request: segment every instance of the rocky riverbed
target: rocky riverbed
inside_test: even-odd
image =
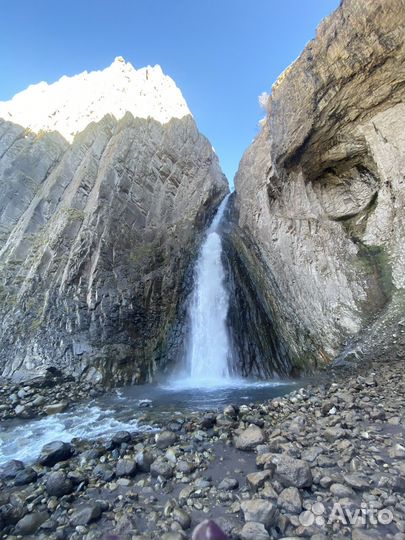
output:
[[[328,382],[306,387],[264,403],[238,406],[227,405],[224,410],[181,416],[168,423],[157,433],[118,432],[107,441],[74,440],[70,443],[54,442],[43,449],[38,460],[30,465],[15,460],[2,467],[0,484],[0,527],[2,538],[12,539],[21,536],[52,539],[151,539],[178,540],[190,538],[194,527],[205,518],[213,518],[231,539],[256,540],[304,537],[319,540],[325,538],[365,540],[382,538],[403,539],[405,529],[405,381],[402,363],[398,360],[388,363],[365,364],[354,374],[331,370]],[[360,517],[353,526],[349,521],[358,509]]]
[[[16,418],[29,419],[60,413],[68,409],[70,405],[83,401],[101,394],[103,390],[102,385],[96,385],[70,377],[66,377],[58,369],[50,368],[41,375],[19,384],[14,383],[0,378],[0,421]]]

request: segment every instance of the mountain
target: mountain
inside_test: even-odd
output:
[[[210,142],[199,132],[180,91],[158,66],[137,70],[118,57],[106,70],[62,78],[53,84],[39,83],[16,95],[12,100],[0,104],[0,226],[0,370],[5,376],[24,377],[52,365],[66,373],[107,384],[144,381],[176,354],[180,339],[184,300],[190,286],[189,272],[205,225],[228,190],[228,186]]]
[[[389,344],[393,338],[388,321],[399,321],[404,316],[405,260],[405,138],[403,4],[398,0],[343,0],[339,8],[319,25],[316,37],[274,84],[266,106],[267,116],[260,133],[242,157],[235,181],[236,194],[233,213],[234,226],[230,236],[230,248],[234,255],[234,270],[242,305],[251,305],[251,324],[265,328],[273,325],[280,348],[296,367],[323,364],[340,353],[357,336],[356,353],[384,339]]]
[[[171,78],[163,74],[160,65],[144,67],[137,70],[121,57],[117,57],[111,65],[104,70],[87,73],[87,71],[72,77],[63,76],[56,82],[50,85],[44,82],[30,86],[25,90],[15,95],[10,101],[0,103],[0,118],[19,124],[36,132],[42,131],[58,131],[68,142],[72,143],[75,135],[81,132],[92,122],[99,122],[109,113],[119,120],[128,112],[135,117],[146,119],[150,117],[162,124],[166,123],[172,118],[182,118],[191,114],[181,93]]]

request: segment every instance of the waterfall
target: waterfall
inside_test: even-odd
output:
[[[181,383],[187,386],[194,387],[206,387],[222,385],[231,379],[229,363],[231,359],[229,339],[226,322],[229,304],[229,295],[225,282],[225,271],[222,261],[222,243],[218,229],[228,201],[229,194],[221,203],[213,220],[208,230],[197,260],[194,272],[195,276],[194,288],[191,295],[191,300],[188,307],[188,339],[185,357],[185,366]]]

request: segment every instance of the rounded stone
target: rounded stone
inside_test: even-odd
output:
[[[53,472],[48,475],[45,486],[47,493],[51,496],[61,497],[68,494],[72,493],[73,489],[73,483],[66,476],[62,471],[56,471],[58,472]]]

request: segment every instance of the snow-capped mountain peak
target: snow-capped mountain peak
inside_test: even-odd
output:
[[[121,57],[117,57],[109,67],[100,71],[84,72],[71,77],[63,76],[57,81],[51,84],[44,82],[32,85],[6,102],[0,102],[0,117],[29,128],[36,132],[43,130],[48,131],[55,130],[60,132],[68,141],[72,141],[76,133],[80,132],[91,122],[98,121],[109,113],[120,119],[129,111],[136,117],[146,118],[151,117],[163,124],[174,118],[181,118],[191,113],[180,91],[169,76],[164,75],[159,65],[136,69]]]

